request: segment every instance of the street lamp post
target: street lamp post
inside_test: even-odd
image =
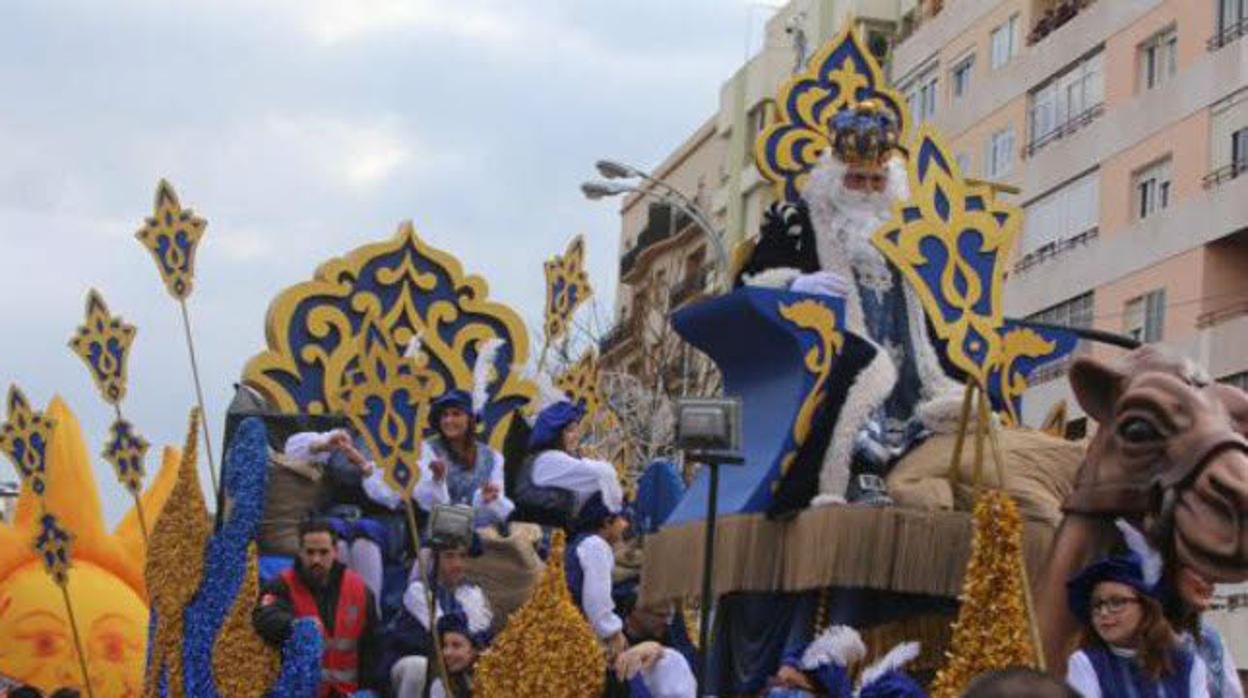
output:
[[[690,217],[709,239],[716,257],[717,276],[727,277],[729,270],[729,257],[720,232],[711,222],[709,217],[696,203],[670,184],[655,178],[636,168],[614,160],[600,160],[596,164],[599,173],[608,180],[626,179],[641,180],[641,184],[630,182],[600,181],[589,181],[582,184],[581,189],[586,198],[596,200],[626,193],[635,193],[666,203]]]

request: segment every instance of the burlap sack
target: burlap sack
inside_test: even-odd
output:
[[[1024,517],[1056,526],[1062,518],[1060,506],[1071,490],[1084,455],[1084,445],[1030,429],[1000,429],[999,434],[1005,473],[1005,489],[1015,498]],[[969,433],[964,446],[957,486],[947,479],[956,435],[944,434],[932,436],[906,456],[895,466],[887,479],[889,493],[898,505],[928,510],[943,509],[970,510],[973,501],[974,454],[973,433]],[[985,443],[982,483],[989,486],[998,486],[998,476],[990,445]]]
[[[531,524],[513,522],[510,526],[510,535],[503,538],[492,528],[483,528],[478,531],[483,554],[468,561],[467,574],[470,579],[480,585],[490,603],[494,616],[494,630],[498,632],[503,626],[508,616],[527,601],[544,568],[534,546],[541,536],[541,527]]]
[[[263,516],[258,529],[258,546],[261,554],[295,556],[299,551],[298,525],[316,510],[324,494],[324,485],[320,467],[310,462],[290,459],[280,453],[271,450],[269,458],[269,479]]]

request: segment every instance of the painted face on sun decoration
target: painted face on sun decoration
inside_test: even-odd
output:
[[[21,567],[0,583],[0,669],[0,673],[49,691],[65,686],[83,687],[71,629],[59,589],[36,561]],[[82,639],[94,690],[98,696],[141,696],[148,616],[148,607],[129,586],[108,572],[88,562],[79,562],[70,570],[68,587]]]

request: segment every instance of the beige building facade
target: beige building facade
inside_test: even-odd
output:
[[[1244,385],[1248,374],[1248,178],[1239,177],[1248,165],[1248,43],[1242,40],[1248,6],[1240,0],[949,0],[914,25],[909,36],[896,45],[890,66],[892,81],[908,98],[917,117],[937,125],[968,175],[1016,186],[1027,217],[1006,284],[1007,314],[1103,329],[1169,345],[1208,366],[1213,378]],[[1024,420],[1034,424],[1058,400],[1071,397],[1061,371],[1050,371],[1026,396]],[[1108,357],[1118,351],[1100,345],[1080,350]]]

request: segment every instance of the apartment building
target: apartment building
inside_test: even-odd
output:
[[[781,8],[767,21],[761,49],[720,87],[719,108],[649,175],[689,197],[719,233],[724,247],[730,252],[738,242],[756,233],[764,211],[774,200],[773,191],[754,166],[753,145],[774,109],[774,97],[781,84],[848,21],[852,20],[869,47],[883,60],[898,29],[898,0],[795,0]],[[641,376],[659,369],[646,367],[664,354],[654,349],[665,341],[667,312],[701,297],[709,287],[721,288],[729,282],[706,235],[691,218],[658,199],[660,185],[626,198],[621,208],[620,282],[615,303],[616,325],[599,344],[605,365]],[[687,373],[684,357],[678,358],[680,373]]]
[[[1244,386],[1248,380],[1248,237],[1248,143],[1248,44],[1245,0],[948,0],[915,8],[920,20],[906,18],[909,35],[895,46],[890,69],[893,82],[905,94],[916,117],[938,126],[967,174],[1017,187],[1026,218],[1005,287],[1008,315],[1104,329],[1171,346],[1206,365],[1214,378]],[[1035,424],[1056,400],[1070,398],[1061,370],[1049,372],[1026,396],[1024,420]],[[1111,357],[1116,349],[1090,345],[1080,350]]]

